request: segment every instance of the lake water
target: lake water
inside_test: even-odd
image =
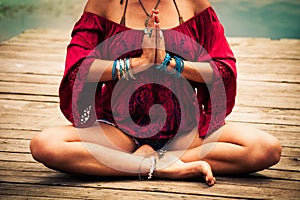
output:
[[[300,39],[300,0],[217,0],[211,0],[212,4],[225,28],[226,35],[232,37],[265,37],[274,39],[287,38],[295,38]],[[0,42],[18,34],[27,29],[38,28],[65,29],[70,30],[81,14],[84,5],[87,0],[0,0]]]

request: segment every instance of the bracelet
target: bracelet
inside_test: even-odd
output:
[[[120,80],[122,72],[122,69],[120,67],[120,60],[116,60],[117,65],[116,63],[117,76],[118,80]]]
[[[121,59],[119,60],[120,64],[120,79],[125,79],[125,65],[124,67],[125,63],[123,59]]]
[[[171,59],[171,57],[169,53],[166,53],[166,55],[163,62],[162,62],[160,66],[159,64],[156,68],[164,72],[167,72],[167,67],[170,63]]]
[[[179,58],[181,57],[174,56],[175,61],[176,65],[175,64],[175,69],[177,72],[177,76],[175,75],[176,78],[180,78],[181,74],[184,69],[184,63],[183,59]]]
[[[150,156],[150,170],[148,174],[148,180],[152,179],[154,173],[156,169],[156,159],[153,155],[151,158]]]
[[[116,80],[116,73],[115,75],[117,68],[117,60],[115,60],[113,64],[112,73],[112,80]]]
[[[121,80],[121,79],[125,80],[136,79],[133,74],[131,66],[131,58],[125,58],[127,59],[123,59],[115,60],[113,64],[112,71],[112,80],[116,80],[117,79]]]
[[[129,58],[126,58],[125,62],[128,67],[128,70],[129,78],[135,80],[136,79],[133,74],[132,70],[131,65],[132,58],[128,59]]]

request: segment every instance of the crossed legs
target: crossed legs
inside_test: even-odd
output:
[[[145,145],[138,148],[133,140],[121,131],[114,127],[106,124],[101,123],[97,126],[84,129],[77,129],[72,126],[64,126],[47,129],[33,137],[30,144],[31,153],[34,159],[53,169],[69,173],[73,173],[100,176],[136,176],[139,172],[145,176],[149,172],[150,160],[144,156],[150,154],[155,151],[149,146]],[[176,149],[176,145],[166,153],[162,159],[158,159],[158,166],[155,176],[163,178],[167,178],[176,179],[203,176],[209,185],[213,185],[215,181],[213,177],[212,172],[216,174],[230,174],[249,173],[267,168],[275,164],[279,161],[281,153],[281,147],[277,139],[267,133],[250,128],[236,125],[227,124],[218,131],[204,140],[194,137],[187,150],[181,149]],[[179,138],[177,143],[187,142]],[[213,137],[217,134],[217,140]]]

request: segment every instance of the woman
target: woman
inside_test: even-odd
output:
[[[60,88],[60,100],[61,110],[72,125],[50,128],[36,135],[31,141],[30,148],[34,158],[48,167],[65,172],[99,176],[146,176],[150,179],[154,176],[162,178],[180,179],[203,176],[210,187],[216,182],[213,174],[233,174],[250,173],[270,167],[280,161],[281,147],[277,139],[267,133],[243,126],[225,123],[225,117],[232,111],[236,92],[236,76],[235,59],[224,36],[223,28],[210,4],[207,0],[159,0],[155,1],[141,0],[110,1],[106,0],[89,0],[81,18],[74,28],[71,42],[68,48],[65,73]],[[153,104],[160,104],[165,109],[163,113]]]

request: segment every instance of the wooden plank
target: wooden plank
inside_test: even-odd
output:
[[[25,195],[27,196],[17,195],[18,196],[14,195],[4,195],[0,194],[0,199],[11,200],[9,199],[18,200],[25,200],[23,199],[30,200],[47,200],[45,199],[49,200],[54,199],[52,200],[57,199],[61,199],[59,198],[55,198],[43,197],[31,196]]]
[[[235,106],[237,107],[234,107],[233,111],[227,118],[228,120],[238,122],[246,122],[257,123],[272,124],[293,125],[299,125],[300,118],[299,114],[299,110],[295,110],[277,109],[253,107],[241,107]]]
[[[263,98],[264,96],[268,96],[280,98],[291,97],[299,97],[300,93],[300,88],[299,84],[286,83],[266,82],[261,82],[261,86],[259,88],[260,82],[248,81],[239,81],[238,88],[238,93],[239,95],[243,95],[247,94],[250,95],[254,97],[258,96]],[[277,95],[280,94],[280,96]]]
[[[28,184],[21,184],[15,185],[7,183],[4,183],[0,185],[3,189],[0,193],[8,196],[12,195],[17,196],[26,196],[26,198],[37,197],[45,198],[66,199],[121,199],[155,199],[153,200],[162,199],[190,199],[188,198],[197,199],[222,199],[222,197],[205,195],[197,195],[182,193],[169,193],[162,192],[158,190],[149,191],[135,190],[117,189],[92,187],[76,187],[64,186],[62,187],[58,186],[44,185],[40,184],[33,187]]]
[[[150,182],[146,181],[136,181],[131,179],[119,178],[122,180],[115,180],[111,181],[106,178],[101,180],[101,178],[88,181],[89,180],[74,180],[53,174],[46,177],[30,176],[26,175],[22,176],[22,171],[18,178],[12,175],[8,176],[3,175],[1,176],[7,178],[5,182],[22,184],[27,183],[38,184],[45,183],[48,187],[52,185],[56,186],[60,185],[66,187],[73,186],[74,189],[78,187],[91,188],[117,190],[141,191],[165,193],[174,195],[175,194],[213,196],[221,197],[242,198],[267,199],[276,197],[281,198],[286,197],[295,198],[299,193],[299,191],[291,189],[275,188],[277,189],[265,187],[263,186],[270,181],[261,180],[256,183],[255,182],[253,187],[249,186],[231,184],[228,182],[221,182],[213,187],[209,188],[200,180],[188,181],[174,181],[154,180]],[[285,196],[287,192],[289,196]],[[62,189],[66,191],[66,188]]]
[[[300,41],[291,39],[277,40],[273,40],[266,38],[228,38],[230,44],[232,49],[237,57],[242,58],[240,57],[257,58],[263,58],[284,59],[296,59],[300,57]]]
[[[37,116],[55,116],[60,115],[61,111],[60,113],[59,104],[57,103],[37,102],[23,101],[11,100],[9,101],[0,99],[0,104],[1,114],[4,115],[5,114],[7,118],[10,115],[18,115],[22,112],[24,117],[24,115],[28,116],[32,115]],[[11,117],[15,118],[14,116]]]
[[[29,140],[36,134],[40,132],[38,131],[22,130],[18,130],[4,129],[0,129],[0,138],[3,139],[12,139],[25,140]]]
[[[300,71],[298,60],[278,60],[274,61],[273,59],[258,59],[240,58],[237,63],[238,79],[241,80],[252,80],[259,81],[282,82],[299,82],[298,78]]]
[[[1,161],[14,162],[19,162],[23,163],[24,162],[28,162],[26,163],[31,162],[36,163],[29,152],[23,153],[7,152],[1,150],[0,153],[0,161],[3,162]],[[18,166],[18,164],[15,165]]]
[[[0,99],[2,100],[11,101],[11,100],[15,101],[19,101],[36,102],[40,102],[53,103],[58,105],[59,101],[59,100],[58,96],[41,96],[37,95],[23,94],[12,94],[0,93]]]
[[[23,46],[19,44],[15,44],[7,43],[9,44],[4,44],[0,45],[0,49],[3,54],[8,53],[13,53],[22,54],[19,52],[26,53],[43,54],[49,54],[64,55],[67,53],[66,48],[58,48],[58,46],[55,48],[38,48],[30,46]]]
[[[64,63],[61,61],[56,61],[54,60],[50,62],[45,60],[39,61],[37,62],[33,60],[25,60],[14,58],[0,58],[1,62],[0,66],[1,72],[21,74],[21,73],[26,74],[33,74],[54,75],[61,76],[63,75],[64,67]],[[62,56],[61,60],[65,59]]]
[[[135,182],[138,179],[135,177],[81,177],[71,176],[54,171],[46,171],[23,170],[18,169],[18,162],[13,170],[9,169],[6,170],[0,169],[0,177],[7,177],[12,176],[15,178],[10,178],[5,180],[5,182],[18,183],[15,174],[19,174],[19,177],[24,180],[24,183],[26,183],[26,178],[32,177],[32,182],[30,179],[27,183],[31,183],[34,184],[38,183],[38,179],[52,179],[51,184],[72,185],[88,186],[96,182],[101,184],[112,181],[127,181],[131,180]],[[233,177],[217,176],[217,184],[224,185],[237,185],[249,187],[261,187],[278,189],[288,189],[295,190],[299,189],[300,184],[299,180],[291,180],[286,177],[278,178],[271,178],[267,176],[264,176],[258,173],[249,175],[237,175]],[[187,184],[194,183],[196,182],[200,184],[204,182],[200,179],[192,179],[179,181],[177,180],[170,181],[166,180],[155,179],[157,180],[152,181],[160,181],[162,184],[162,186],[169,184],[175,186],[177,181],[181,184],[185,182]],[[273,174],[276,174],[276,171],[273,171]],[[165,188],[161,187],[162,191]],[[283,175],[283,173],[280,174]]]
[[[27,52],[4,52],[0,51],[0,58],[4,57],[6,58],[10,58],[24,60],[32,60],[32,59],[36,61],[36,62],[43,61],[47,61],[51,62],[53,60],[59,61],[63,62],[62,56],[60,55],[55,54],[43,53],[34,54]],[[41,45],[43,45],[42,43]]]
[[[0,91],[1,93],[14,94],[25,94],[38,95],[51,96],[55,97],[58,96],[58,90],[59,86],[57,85],[53,85],[28,83],[8,82],[1,82],[0,87]]]
[[[1,82],[10,82],[29,83],[34,83],[46,85],[53,85],[57,86],[60,82],[62,78],[60,77],[62,76],[51,76],[32,74],[24,74],[6,73],[0,73],[0,78]]]
[[[284,170],[270,169],[265,169],[267,170],[260,171],[251,175],[259,177],[261,177],[273,180],[275,179],[282,180],[290,180],[298,182],[295,184],[299,184],[300,180],[300,177],[299,172],[289,171]]]

